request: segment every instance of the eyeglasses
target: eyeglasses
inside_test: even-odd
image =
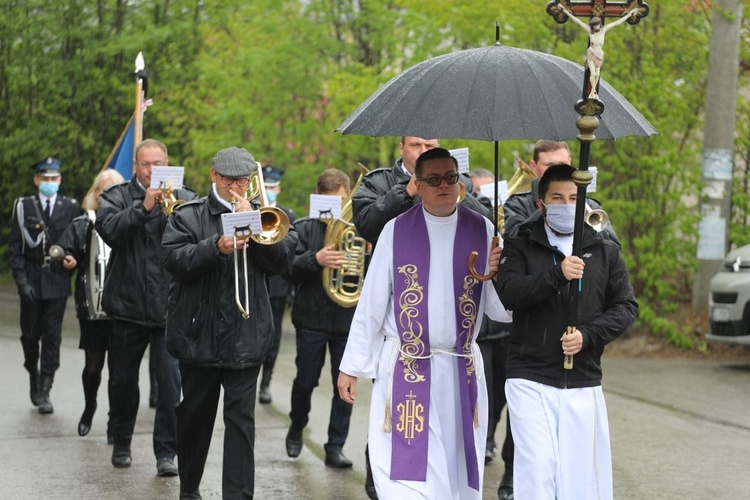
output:
[[[226,177],[220,174],[219,175],[223,185],[228,186],[232,185],[234,183],[243,188],[248,186],[250,182],[250,178],[240,178]]]
[[[164,160],[160,160],[156,161],[138,161],[136,165],[142,168],[146,168],[154,166],[165,166],[166,161]]]
[[[439,187],[444,180],[447,185],[452,185],[457,183],[459,179],[459,174],[456,172],[452,172],[444,175],[445,176],[434,175],[424,178],[418,178],[419,181],[424,182],[428,185],[432,187]]]

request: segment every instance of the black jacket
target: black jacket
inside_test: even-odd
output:
[[[291,292],[293,287],[286,278],[280,275],[268,276],[268,290],[270,298],[286,298]],[[288,208],[277,205],[277,208],[281,209],[287,216],[292,224],[296,221],[296,216],[295,212]]]
[[[95,225],[97,231],[112,250],[108,264],[103,300],[103,307],[109,317],[152,327],[163,327],[165,323],[169,275],[162,265],[165,255],[161,242],[167,219],[158,203],[149,213],[143,207],[145,193],[134,176],[131,181],[111,186],[100,196]],[[177,199],[188,201],[196,198],[196,194],[191,190],[184,188],[174,192]]]
[[[521,193],[510,196],[503,205],[505,225],[505,231],[504,238],[512,237],[517,235],[519,226],[530,219],[538,210],[536,204],[538,197],[538,191],[539,179],[532,180],[532,191]],[[611,225],[602,230],[600,234],[605,239],[612,241],[621,247],[620,241]],[[602,209],[601,204],[593,198],[587,197],[586,202],[591,209]]]
[[[360,235],[368,241],[375,245],[380,234],[388,221],[405,212],[422,201],[419,196],[411,197],[406,193],[406,187],[412,177],[404,171],[402,165],[402,159],[398,159],[393,167],[375,170],[368,173],[364,178],[362,184],[352,197],[353,221]],[[492,220],[492,206],[490,200],[474,190],[472,181],[467,175],[461,174],[461,181],[465,185],[467,194],[461,204]]]
[[[56,243],[71,221],[80,214],[80,206],[76,200],[58,194],[47,228],[49,236],[44,246],[41,242],[37,247],[31,247],[22,232],[21,226],[34,243],[42,231],[43,210],[38,195],[24,197],[16,200],[11,221],[8,252],[9,262],[17,286],[29,285],[33,287],[36,298],[40,300],[63,298],[71,295],[70,279],[57,274],[49,267],[43,267],[45,257],[51,245]]]
[[[602,376],[600,360],[605,345],[621,335],[636,319],[638,308],[624,261],[617,245],[600,237],[590,227],[585,227],[582,251],[585,268],[578,305],[578,319],[575,325],[583,336],[583,349],[574,356],[574,368],[566,371],[563,367],[564,359],[560,339],[567,326],[569,282],[562,274],[561,263],[565,257],[559,250],[550,246],[546,233],[543,219],[521,225],[519,236],[506,239],[497,277],[498,293],[505,307],[513,311],[513,324],[509,345],[507,378],[521,378],[560,388],[574,388],[599,386]]]
[[[89,307],[86,289],[89,279],[88,272],[90,261],[90,243],[95,224],[86,213],[74,219],[59,239],[58,244],[66,251],[66,255],[71,255],[76,259],[77,265],[75,269],[68,271],[62,270],[69,279],[76,271],[75,292],[74,292],[77,317],[83,319],[90,319]]]
[[[295,225],[299,238],[290,270],[290,280],[296,286],[292,312],[292,320],[295,328],[342,335],[348,335],[356,307],[347,308],[341,307],[328,297],[323,287],[322,280],[323,269],[317,261],[315,255],[323,246],[327,224],[316,218],[304,218],[297,221]]]
[[[287,270],[296,245],[296,233],[293,227],[282,241],[272,245],[261,245],[250,240],[247,252],[248,269],[249,319],[243,318],[235,302],[235,267],[233,254],[224,255],[219,252],[217,243],[222,231],[221,214],[231,212],[212,195],[179,206],[170,218],[162,242],[166,256],[164,265],[171,274],[166,333],[166,344],[170,354],[181,361],[196,365],[224,367],[238,369],[261,363],[270,349],[274,330],[270,303],[266,286],[266,274],[279,274]],[[245,283],[242,252],[238,252],[240,300],[245,304]]]

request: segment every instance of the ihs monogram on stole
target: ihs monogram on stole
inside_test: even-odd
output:
[[[424,409],[423,405],[416,402],[416,396],[411,391],[406,397],[405,403],[400,403],[395,407],[399,415],[399,420],[396,426],[396,430],[403,435],[409,445],[416,434],[421,433],[424,429]]]

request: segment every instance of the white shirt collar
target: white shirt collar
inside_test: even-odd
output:
[[[212,182],[212,193],[214,196],[222,205],[231,210],[232,208],[231,204],[218,195],[217,191],[216,190],[216,184]]]

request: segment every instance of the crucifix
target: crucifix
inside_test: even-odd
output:
[[[586,69],[586,76],[583,93],[583,98],[598,99],[598,91],[600,72],[604,59],[603,47],[606,34],[608,30],[626,22],[633,25],[637,24],[641,18],[648,15],[648,5],[641,0],[617,1],[613,2],[605,0],[571,1],[557,0],[547,4],[547,12],[560,24],[565,23],[569,19],[588,33],[589,43],[584,60],[584,65]],[[577,16],[590,16],[588,25],[581,21]],[[610,25],[604,25],[606,18],[617,18]]]
[[[648,15],[649,7],[641,0],[616,1],[598,0],[578,1],[554,0],[547,4],[546,10],[560,25],[569,19],[587,32],[589,41],[584,62],[585,68],[582,97],[574,106],[576,111],[581,115],[576,121],[576,125],[580,132],[577,137],[581,145],[579,156],[579,166],[573,175],[573,180],[577,187],[577,193],[573,248],[573,255],[580,257],[582,253],[582,247],[586,191],[593,178],[589,168],[590,145],[596,138],[594,132],[599,125],[598,117],[604,110],[604,104],[599,100],[598,91],[601,67],[604,59],[603,44],[608,30],[626,22],[634,25]],[[580,280],[574,280],[569,286],[568,320],[566,334],[572,334],[578,321],[578,300],[582,289]],[[564,368],[569,370],[573,369],[573,356],[565,355]],[[576,16],[587,16],[591,19],[587,25]],[[617,18],[606,27],[604,22],[606,18]]]

